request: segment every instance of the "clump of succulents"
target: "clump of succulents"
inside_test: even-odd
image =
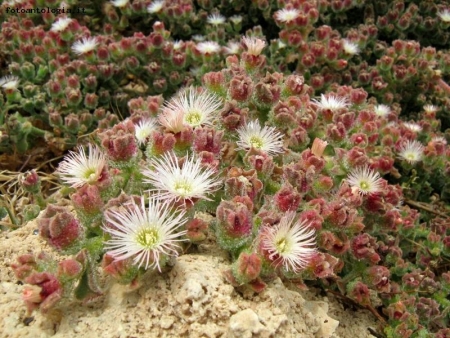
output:
[[[219,246],[230,253],[230,267],[223,275],[233,286],[261,292],[276,276],[301,286],[318,285],[377,313],[375,302],[382,304],[381,316],[387,319],[383,332],[390,337],[448,335],[450,234],[448,210],[442,204],[450,200],[450,153],[448,128],[449,54],[444,48],[448,37],[449,7],[445,1],[427,2],[265,0],[222,2],[211,0],[136,1],[116,0],[88,8],[89,13],[31,15],[5,12],[8,2],[2,3],[0,41],[9,66],[0,82],[0,151],[33,155],[33,147],[44,146],[56,154],[72,148],[54,172],[65,186],[60,192],[70,202],[60,203],[43,195],[37,171],[26,172],[19,181],[32,202],[23,213],[23,221],[38,216],[39,234],[64,257],[60,262],[45,254],[24,255],[12,266],[18,279],[28,283],[22,296],[29,310],[49,311],[72,300],[93,301],[107,292],[101,281],[105,275],[135,287],[153,271],[161,274],[173,264],[176,257],[212,235]],[[36,2],[39,6],[76,5],[42,0]],[[22,10],[34,5],[30,0],[15,3]],[[200,217],[204,212],[213,216],[212,222]]]
[[[412,172],[427,178],[449,166],[450,149],[440,131],[430,107],[425,107],[424,118],[416,122],[401,121],[396,110],[369,100],[364,90],[343,85],[317,98],[302,76],[265,72],[264,40],[253,37],[243,37],[243,53],[227,57],[227,68],[203,75],[203,86],[183,88],[169,100],[161,102],[158,97],[136,98],[129,102],[131,116],[113,127],[96,131],[89,143],[66,156],[56,172],[67,187],[65,191],[71,202],[69,206],[49,205],[38,218],[39,234],[66,258],[59,263],[44,255],[22,255],[13,267],[17,277],[28,284],[23,297],[30,311],[35,308],[47,311],[68,301],[72,297],[89,302],[106,292],[100,282],[99,270],[120,282],[137,286],[147,271],[162,271],[172,264],[174,258],[212,233],[221,247],[230,253],[231,265],[223,276],[237,288],[248,287],[259,293],[277,276],[304,286],[310,283],[333,289],[364,307],[373,309],[373,293],[383,305],[388,324],[384,331],[394,338],[415,332],[445,332],[448,320],[446,295],[450,284],[444,267],[447,254],[448,225],[442,217],[423,216],[403,202],[409,190],[421,191],[417,181],[413,187]],[[209,222],[199,216],[202,211],[215,217]]]

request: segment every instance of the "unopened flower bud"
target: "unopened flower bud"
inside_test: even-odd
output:
[[[62,277],[72,279],[80,276],[80,275],[83,271],[83,265],[78,262],[77,260],[73,259],[66,259],[58,263],[58,277]]]
[[[28,287],[24,289],[23,298],[27,307],[30,312],[39,306],[41,311],[45,312],[58,303],[63,294],[63,290],[61,284],[55,276],[47,272],[36,272],[26,278],[25,282],[37,287]]]
[[[370,294],[369,289],[366,284],[365,284],[360,281],[356,281],[349,283],[347,286],[347,295],[354,300],[359,304],[363,306],[366,306],[371,304],[370,299]]]
[[[301,196],[294,187],[292,187],[289,183],[285,183],[280,190],[276,193],[274,197],[274,201],[279,210],[284,212],[289,211],[295,211],[299,205],[301,200]]]
[[[250,77],[242,75],[235,75],[231,80],[229,86],[229,90],[231,98],[239,102],[245,101],[249,99],[252,94],[253,90],[253,83]]]
[[[84,104],[87,109],[95,109],[98,105],[98,98],[97,94],[93,93],[86,93],[85,96],[84,100]]]
[[[71,195],[71,199],[76,209],[81,211],[87,214],[96,214],[100,212],[103,206],[103,202],[101,198],[99,188],[95,185],[84,185],[75,192],[75,193]]]
[[[49,205],[42,216],[38,220],[40,235],[44,238],[54,247],[59,250],[64,250],[69,248],[79,240],[81,240],[83,236],[83,230],[81,226],[74,216],[63,207],[53,205]]]
[[[198,218],[194,218],[186,224],[187,235],[186,233],[186,235],[188,239],[195,243],[198,242],[203,241],[206,237],[208,227],[208,223],[203,220]]]
[[[65,95],[68,102],[71,107],[78,107],[78,106],[81,102],[83,98],[81,93],[79,89],[70,89],[68,86],[65,90]]]
[[[71,132],[75,134],[78,132],[80,125],[78,117],[78,115],[72,113],[65,117],[64,122],[65,120],[65,125]]]
[[[27,191],[31,193],[36,194],[40,192],[41,186],[41,181],[35,169],[32,170],[27,172],[21,175],[20,174],[19,180],[23,188]]]
[[[251,240],[252,226],[253,228],[252,215],[251,211],[253,208],[253,203],[248,197],[244,196],[244,197],[237,196],[231,201],[222,201],[217,209],[217,219],[216,234],[220,245],[225,249],[234,251],[246,244]]]
[[[116,125],[111,129],[106,131],[100,135],[102,142],[103,147],[107,150],[108,155],[112,161],[127,161],[134,157],[137,153],[138,148],[135,136],[135,126],[131,120],[126,120],[121,123]]]
[[[262,261],[258,254],[254,253],[241,252],[236,262],[232,266],[232,272],[234,277],[239,284],[245,284],[249,282],[258,278],[261,272],[262,265]]]

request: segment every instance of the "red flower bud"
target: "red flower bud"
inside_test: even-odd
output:
[[[370,293],[368,288],[365,284],[360,281],[356,281],[356,282],[349,283],[347,286],[347,295],[351,298],[355,300],[358,304],[365,306],[370,305]]]
[[[75,193],[71,195],[71,199],[73,203],[75,208],[87,214],[91,215],[100,213],[103,206],[103,202],[101,198],[99,188],[95,185],[84,185],[75,192]]]
[[[58,250],[64,250],[69,248],[79,240],[81,240],[83,236],[83,230],[81,226],[74,216],[63,207],[49,205],[38,221],[40,235],[44,238],[53,246]]]
[[[58,263],[58,277],[60,277],[72,279],[80,276],[83,271],[83,265],[75,259],[66,259]]]
[[[262,266],[262,261],[258,254],[254,253],[250,253],[242,252],[239,256],[237,260],[232,267],[232,273],[236,280],[240,284],[245,284],[249,282],[258,278],[260,274]]]
[[[248,100],[251,96],[253,91],[253,83],[250,77],[242,75],[235,75],[231,80],[229,86],[229,90],[231,98],[239,102]]]
[[[27,287],[24,289],[23,298],[29,311],[31,311],[38,307],[44,312],[48,311],[53,306],[62,298],[63,290],[60,283],[54,275],[46,272],[36,272],[26,278],[25,282],[40,288],[33,288]]]
[[[102,145],[107,151],[108,155],[112,161],[128,161],[136,155],[138,147],[135,136],[135,129],[134,125],[131,120],[126,120],[116,125],[111,129],[106,131],[100,134]]]
[[[194,218],[186,224],[187,233],[186,236],[193,242],[199,242],[205,239],[208,227],[208,223],[203,220],[198,218]]]
[[[376,243],[375,238],[366,233],[362,233],[353,238],[351,245],[352,252],[356,259],[367,259],[370,263],[375,264],[379,262],[381,258],[376,251],[378,247]]]
[[[274,197],[274,201],[279,210],[284,212],[289,211],[295,211],[298,207],[300,203],[301,199],[301,195],[289,183],[285,183],[280,190],[276,193]]]

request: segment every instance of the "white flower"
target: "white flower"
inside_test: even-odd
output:
[[[241,47],[240,43],[233,41],[229,41],[226,47],[223,47],[225,55],[226,54],[239,54],[241,49]]]
[[[412,164],[421,161],[423,154],[424,148],[422,144],[420,142],[416,141],[412,141],[408,140],[400,149],[399,155],[408,162]]]
[[[224,24],[226,20],[225,17],[220,14],[217,14],[216,13],[209,15],[207,18],[207,23],[211,24],[212,25],[216,26]]]
[[[147,8],[147,12],[149,12],[151,14],[159,13],[163,8],[164,4],[164,1],[162,1],[156,0],[158,1],[153,1]]]
[[[238,15],[234,15],[230,17],[229,16],[229,20],[235,25],[237,25],[241,23],[243,19],[242,16]]]
[[[269,252],[269,258],[275,267],[283,266],[285,270],[296,273],[305,268],[308,264],[313,254],[317,252],[316,245],[315,230],[307,225],[307,221],[300,222],[298,221],[294,223],[296,212],[290,211],[285,214],[277,225],[271,226],[263,226],[260,235],[260,243],[263,250]]]
[[[266,42],[265,41],[258,38],[246,36],[242,38],[242,43],[246,46],[248,54],[256,56],[260,55],[262,50],[265,46]]]
[[[185,44],[184,42],[180,40],[177,40],[173,42],[173,50],[179,50],[183,48]]]
[[[362,195],[371,194],[379,192],[382,190],[382,180],[379,173],[372,170],[366,165],[364,166],[358,167],[352,170],[347,177],[347,181],[351,187]]]
[[[448,23],[446,22],[450,22],[450,11],[449,9],[445,9],[441,11],[437,14],[442,21]]]
[[[135,135],[139,145],[143,145],[146,143],[147,139],[156,128],[156,122],[152,119],[142,119],[135,127]]]
[[[284,49],[286,46],[286,44],[282,41],[279,39],[277,39],[275,40],[278,46],[278,49]]]
[[[202,54],[204,55],[209,54],[216,54],[220,51],[221,47],[220,46],[217,42],[211,41],[204,41],[202,42],[201,42],[196,45],[196,49]]]
[[[403,126],[411,131],[415,132],[419,132],[422,131],[422,128],[419,124],[410,122],[405,122],[404,121]]]
[[[438,111],[438,107],[437,106],[428,104],[429,105],[425,105],[423,108],[426,113],[433,113]]]
[[[152,184],[155,188],[153,191],[156,198],[170,202],[183,202],[187,200],[194,202],[198,199],[203,199],[210,200],[207,196],[218,189],[221,183],[215,175],[214,171],[208,168],[202,169],[200,161],[193,157],[187,157],[181,167],[180,166],[177,159],[174,154],[166,153],[161,159],[155,160],[151,163],[152,169],[147,169],[142,172],[145,177],[144,182]]]
[[[200,42],[205,41],[205,37],[204,36],[199,34],[192,35],[191,39],[197,42]]]
[[[105,244],[105,248],[112,257],[116,260],[124,260],[129,258],[133,258],[133,262],[139,269],[142,265],[145,269],[152,268],[157,268],[161,273],[161,267],[169,256],[178,256],[177,248],[180,246],[176,242],[184,241],[180,237],[186,234],[186,230],[180,231],[177,230],[187,221],[184,217],[184,211],[175,214],[171,212],[171,208],[169,204],[160,202],[150,198],[148,208],[145,207],[144,197],[141,197],[141,205],[133,204],[129,205],[126,211],[108,210],[105,213],[106,224],[101,228],[106,232],[110,234],[111,238]]]
[[[0,80],[0,85],[3,89],[8,90],[15,90],[18,88],[20,80],[19,79],[17,76],[7,75],[9,76],[2,77]]]
[[[110,1],[114,7],[120,7],[118,8],[126,6],[129,2],[129,0],[112,0]]]
[[[71,187],[76,188],[83,186],[85,184],[92,184],[101,180],[102,172],[107,163],[107,159],[104,153],[95,145],[89,144],[89,156],[87,156],[83,147],[81,146],[78,147],[78,153],[76,152],[70,151],[63,162],[60,163],[57,172],[65,184],[69,184]]]
[[[73,19],[66,17],[60,17],[52,24],[51,31],[58,32],[64,31],[69,25],[73,20]]]
[[[189,88],[182,90],[176,97],[171,99],[165,106],[159,117],[159,121],[166,129],[175,133],[182,131],[185,125],[189,125],[193,128],[203,125],[212,125],[213,121],[215,120],[216,114],[221,105],[221,102],[216,95],[213,94],[206,91],[199,93],[196,87],[189,87]]]
[[[316,99],[312,99],[313,103],[317,105],[319,109],[324,110],[329,110],[334,111],[349,107],[349,103],[346,98],[337,96],[332,94],[326,96],[322,93],[320,101]]]
[[[262,151],[270,155],[275,155],[283,152],[283,147],[282,134],[276,131],[276,128],[272,127],[265,126],[262,129],[258,121],[251,121],[246,125],[242,127],[237,130],[239,137],[237,144],[239,149],[248,150],[254,148]]]
[[[351,40],[344,39],[343,42],[343,48],[346,54],[353,55],[358,54],[360,51],[358,44],[350,41]]]
[[[383,117],[387,117],[391,111],[389,106],[382,104],[380,104],[375,106],[374,111],[377,116]]]
[[[285,22],[286,23],[295,20],[300,14],[299,10],[295,9],[281,9],[281,10],[276,11],[274,15],[275,19],[281,22]]]
[[[96,37],[86,37],[81,40],[77,41],[72,45],[72,49],[75,54],[80,55],[88,53],[92,51],[97,47],[98,43]]]

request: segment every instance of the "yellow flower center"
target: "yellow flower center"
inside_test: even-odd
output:
[[[183,196],[187,195],[192,192],[192,185],[185,181],[179,181],[181,182],[176,182],[174,186],[175,191],[179,193],[179,194]]]
[[[145,228],[140,231],[137,235],[136,240],[141,246],[149,249],[153,248],[155,245],[159,240],[159,235],[158,231],[154,228]]]
[[[202,116],[201,112],[194,110],[195,111],[190,111],[186,113],[185,117],[185,121],[191,126],[197,126],[201,124]]]
[[[253,148],[260,149],[263,147],[263,142],[261,138],[256,136],[252,136],[249,142]]]
[[[94,183],[97,179],[97,174],[96,169],[90,168],[88,169],[87,169],[84,175],[84,178],[90,183]]]
[[[364,181],[362,182],[360,182],[360,186],[361,190],[368,190],[370,188],[370,184]]]
[[[286,251],[287,243],[285,238],[282,238],[276,242],[276,246],[278,253],[284,253]]]
[[[406,157],[408,160],[413,161],[416,159],[415,154],[411,153],[409,154],[407,154]]]

